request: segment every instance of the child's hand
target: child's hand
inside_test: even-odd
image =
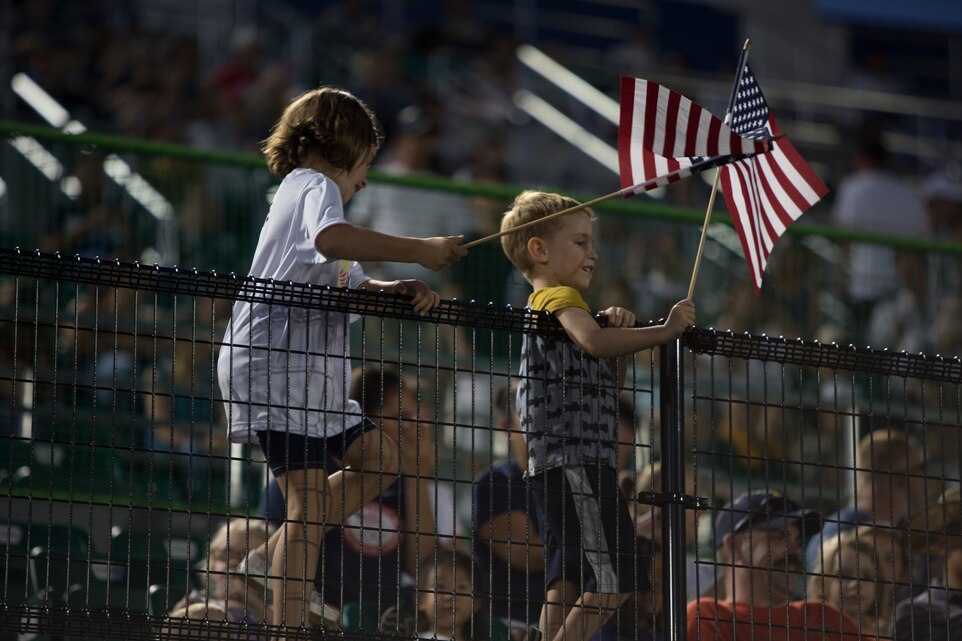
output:
[[[695,316],[695,308],[692,301],[685,299],[674,305],[669,314],[669,315],[664,327],[668,328],[673,338],[679,337],[686,329],[694,324]]]
[[[465,237],[461,236],[435,237],[422,239],[423,248],[418,257],[417,262],[423,266],[434,271],[438,271],[450,265],[466,255],[468,251],[459,245]]]
[[[439,294],[432,290],[431,287],[422,281],[410,279],[412,280],[401,280],[395,281],[393,288],[394,293],[412,296],[412,304],[416,311],[423,316],[433,308],[439,304],[440,300]]]
[[[606,317],[607,321],[608,327],[633,327],[636,321],[636,315],[632,312],[626,309],[619,307],[611,307],[600,313]]]

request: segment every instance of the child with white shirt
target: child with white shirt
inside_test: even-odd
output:
[[[322,535],[398,479],[398,446],[363,415],[359,405],[348,397],[351,367],[348,350],[349,314],[335,311],[294,308],[268,303],[238,301],[234,306],[218,361],[218,379],[227,412],[231,442],[258,443],[286,498],[286,520],[265,546],[248,557],[247,570],[252,577],[261,558],[261,578],[267,580],[273,603],[271,624],[293,627],[305,625]],[[439,295],[419,280],[376,281],[367,277],[357,261],[411,262],[439,271],[466,254],[459,237],[410,238],[390,236],[348,223],[343,208],[366,185],[367,171],[383,141],[381,126],[369,108],[352,94],[329,86],[303,93],[288,105],[262,147],[269,169],[281,180],[260,235],[249,274],[259,278],[391,292],[410,296],[413,308],[423,315],[439,303]],[[333,497],[326,469],[341,469],[340,491]]]

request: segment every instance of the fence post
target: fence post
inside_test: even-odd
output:
[[[662,507],[662,547],[663,553],[662,582],[664,613],[664,638],[673,641],[685,641],[687,628],[687,597],[685,508],[681,499],[685,495],[684,468],[686,458],[684,432],[684,388],[682,346],[681,339],[677,339],[660,347],[661,485],[665,501]]]

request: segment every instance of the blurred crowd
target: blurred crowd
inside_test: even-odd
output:
[[[8,69],[28,74],[89,129],[213,150],[255,152],[282,107],[297,93],[321,82],[345,86],[369,103],[383,121],[388,141],[374,167],[387,177],[437,176],[521,187],[550,184],[571,192],[607,193],[616,181],[519,113],[512,96],[524,84],[513,35],[485,26],[468,2],[446,1],[429,25],[396,31],[359,0],[328,3],[312,17],[310,59],[296,68],[275,54],[275,40],[253,27],[239,30],[213,59],[194,34],[154,32],[140,21],[136,2],[12,2]],[[730,505],[692,518],[688,535],[709,530],[715,565],[693,551],[688,563],[691,637],[749,623],[789,627],[802,618],[840,635],[853,630],[894,638],[938,638],[931,625],[953,622],[962,578],[958,490],[921,484],[925,461],[914,439],[889,430],[864,436],[848,466],[858,466],[857,491],[830,502],[834,517],[804,510],[798,497],[710,490]],[[327,537],[324,563],[345,571],[318,573],[319,616],[366,630],[400,630],[439,638],[522,639],[544,599],[537,531],[529,519],[521,469],[524,454],[505,389],[489,402],[495,425],[507,435],[506,456],[477,472],[468,520],[449,485],[432,480],[438,463],[433,434],[416,434],[405,477]],[[699,325],[932,354],[962,355],[962,266],[954,254],[787,235],[773,254],[761,296],[755,295],[734,238],[713,238],[699,284]],[[110,345],[67,325],[32,353],[27,341],[0,336],[2,368],[72,369],[85,403],[138,417],[128,436],[137,448],[226,458],[227,448],[209,377],[197,376],[210,362],[225,310],[201,303],[180,317],[127,298],[129,290],[80,290],[60,307],[63,318],[176,327],[185,338],[201,327],[205,336],[156,348],[122,332]],[[833,193],[808,218],[841,228],[918,240],[962,241],[962,183],[956,167],[935,167],[923,174],[903,170],[872,119],[863,114],[845,124],[850,134],[834,163],[845,170],[829,180]],[[145,155],[135,164],[175,207],[181,264],[242,273],[267,208],[267,172],[193,165]],[[694,228],[606,213],[600,217],[599,266],[591,305],[630,307],[642,318],[655,318],[686,293],[697,237]],[[52,251],[133,260],[157,243],[160,228],[135,224],[128,195],[104,176],[105,156],[84,150],[64,163],[80,186],[79,196],[61,196],[39,219],[38,234],[17,240]],[[470,240],[496,232],[506,201],[376,183],[358,195],[347,216],[373,229],[399,235],[464,234]],[[265,621],[264,603],[232,571],[262,541],[283,507],[267,492],[259,522],[231,522],[213,542],[197,591],[174,609],[183,616],[249,622]],[[394,276],[424,278],[449,298],[523,306],[527,295],[497,243],[487,243],[442,275],[417,270]],[[660,508],[636,504],[637,548],[653,586],[627,602],[597,640],[661,638]],[[786,456],[781,443],[767,434],[793,424],[757,414],[746,403],[743,417],[731,409],[717,430],[751,475],[755,461]],[[684,73],[686,62],[645,29],[633,25],[602,57],[618,72],[642,76],[654,68]],[[629,497],[660,490],[658,467],[635,461],[642,411],[628,403],[623,438],[624,488]],[[425,384],[369,372],[395,406],[369,409],[401,431],[417,423],[417,393]],[[466,355],[510,361],[509,342],[463,329],[443,344]],[[13,435],[20,426],[18,386],[0,385],[0,432]],[[707,202],[708,187],[693,179],[666,192],[667,201],[696,208]],[[896,91],[900,84],[870,59],[852,86]],[[186,465],[175,477],[180,498],[191,497],[193,484],[211,484],[203,465]],[[32,122],[37,116],[20,101],[5,102],[5,117]],[[611,125],[578,111],[581,124],[613,141]],[[18,307],[18,290],[2,281],[0,306]],[[484,381],[465,386],[472,413]],[[455,535],[471,531],[471,549],[453,545]],[[905,389],[905,400],[922,403],[921,390]],[[551,55],[565,63],[565,49],[549,47]],[[115,381],[137,381],[121,395]]]
[[[709,509],[685,510],[687,621],[689,639],[902,639],[939,641],[951,639],[962,618],[962,510],[957,483],[936,478],[928,472],[920,441],[903,429],[887,427],[866,432],[854,447],[853,457],[834,468],[837,473],[855,475],[854,492],[836,487],[837,509],[814,510],[802,491],[770,488],[740,491]],[[315,582],[310,625],[342,627],[347,630],[432,639],[484,639],[510,641],[530,639],[545,601],[545,563],[538,525],[531,512],[524,438],[509,387],[498,388],[493,427],[509,440],[506,452],[481,466],[470,487],[470,519],[458,526],[459,538],[445,531],[443,513],[453,509],[452,498],[430,487],[443,473],[434,467],[434,440],[420,420],[414,385],[389,369],[356,370],[351,391],[360,398],[363,387],[384,390],[368,397],[392,400],[367,406],[393,436],[408,440],[411,459],[402,461],[399,480],[342,525],[333,526],[326,535]],[[662,462],[638,466],[631,459],[637,447],[637,418],[626,398],[619,405],[620,489],[628,498],[637,538],[617,553],[630,556],[644,579],[622,605],[603,614],[609,620],[592,641],[647,641],[668,638],[664,606]],[[262,587],[241,562],[262,545],[283,514],[283,497],[275,483],[261,505],[258,518],[233,518],[211,542],[209,556],[196,565],[198,589],[169,611],[171,626],[197,621],[230,621],[255,624],[268,619]],[[687,469],[684,494],[695,497],[719,488]]]
[[[236,30],[214,57],[194,33],[151,30],[136,4],[111,2],[67,3],[39,0],[13,5],[9,70],[27,73],[91,130],[184,144],[201,149],[254,152],[285,103],[302,90],[323,82],[347,87],[368,102],[383,121],[388,141],[374,167],[388,177],[440,176],[519,187],[554,185],[570,193],[607,193],[615,180],[519,111],[513,102],[514,91],[533,82],[514,55],[518,42],[509,32],[485,25],[474,3],[451,0],[423,20],[397,30],[389,15],[356,0],[327,3],[309,14],[310,50],[294,65],[272,31],[252,26]],[[953,256],[787,236],[775,247],[761,297],[754,295],[735,240],[711,234],[699,294],[699,322],[723,328],[932,353],[957,354],[962,348],[951,319],[959,305],[959,264]],[[25,225],[12,225],[9,243],[104,257],[165,259],[156,239],[175,234],[177,250],[168,260],[199,268],[242,272],[266,209],[264,199],[273,182],[264,172],[209,166],[197,173],[196,165],[153,157],[137,158],[137,167],[169,201],[176,214],[177,230],[160,229],[154,219],[138,222],[125,192],[102,175],[103,156],[77,153],[64,164],[79,186],[79,196],[56,198],[49,210],[33,217],[37,235],[24,235]],[[827,165],[837,176],[825,176],[833,191],[802,220],[909,239],[956,241],[962,239],[962,188],[958,167],[934,167],[927,175],[903,171],[900,157],[885,150],[880,129],[894,124],[879,113],[865,112],[840,121],[845,141]],[[697,236],[695,228],[607,214],[600,222],[599,290],[591,304],[628,306],[645,318],[655,318],[687,291]],[[496,231],[505,201],[374,183],[349,208],[349,217],[376,230],[405,234],[465,234],[470,240]],[[495,242],[478,247],[463,265],[442,277],[414,270],[450,297],[519,306],[526,296]],[[657,17],[648,5],[621,38],[598,55],[609,68],[641,76],[653,71],[685,73],[686,59],[643,25]],[[852,86],[895,92],[907,84],[886,67],[884,55],[867,55],[852,64]],[[694,178],[665,190],[668,201],[698,207],[707,202],[708,186]],[[576,121],[607,139],[615,139],[610,123],[567,104]],[[38,117],[23,101],[12,101],[7,116],[28,121]],[[542,44],[563,64],[572,52],[551,42]]]

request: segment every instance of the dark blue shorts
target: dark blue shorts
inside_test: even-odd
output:
[[[650,588],[648,577],[649,556],[640,553],[634,525],[627,506],[627,501],[617,483],[617,472],[609,467],[589,464],[584,466],[570,466],[552,469],[530,477],[530,491],[535,514],[545,547],[546,583],[548,587],[557,581],[572,582],[584,592],[599,593],[629,593]]]
[[[275,430],[265,430],[256,432],[261,447],[272,474],[276,477],[292,470],[307,469],[340,469],[346,452],[351,444],[364,433],[378,428],[369,418],[363,417],[361,422],[339,434],[326,438],[311,437],[306,435]]]

